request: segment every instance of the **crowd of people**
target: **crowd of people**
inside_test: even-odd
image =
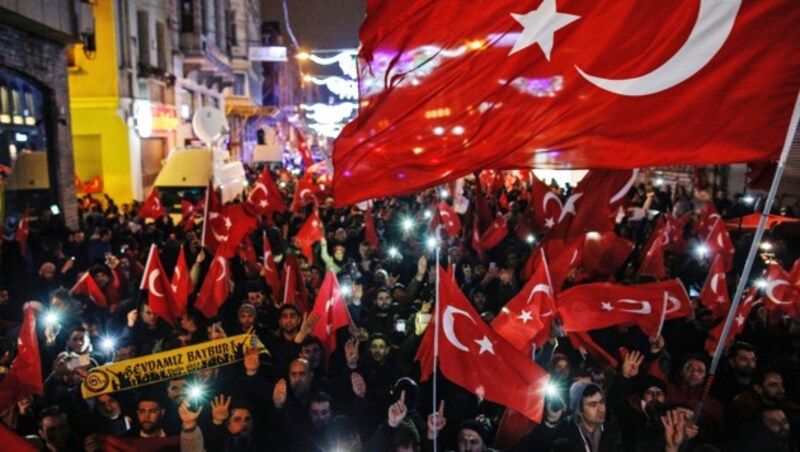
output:
[[[698,302],[691,317],[666,321],[659,337],[647,337],[636,326],[622,325],[589,332],[594,341],[616,360],[616,367],[573,345],[556,325],[534,359],[551,375],[541,423],[532,423],[437,374],[437,401],[432,399],[433,380],[421,381],[419,364],[414,359],[435,307],[436,256],[425,242],[434,204],[442,199],[455,204],[452,186],[448,194],[433,189],[411,196],[375,200],[368,212],[357,207],[337,208],[323,192],[310,205],[261,217],[250,237],[255,250],[267,239],[279,273],[290,254],[299,260],[303,284],[313,304],[328,270],[336,274],[352,322],[335,332],[337,347],[331,353],[312,332],[320,317],[284,301],[281,288],[266,283],[262,261],[252,266],[242,254],[229,259],[229,296],[213,319],[192,308],[171,327],[154,313],[140,284],[150,244],[156,244],[169,274],[183,248],[196,290],[200,287],[212,259],[201,243],[201,215],[188,227],[167,214],[153,221],[137,218],[138,203],[118,205],[111,198],[82,197],[79,228],[67,229],[61,216],[46,210],[31,213],[27,243],[5,239],[0,258],[0,369],[6,372],[16,356],[24,305],[34,310],[45,393],[20,397],[0,413],[0,424],[43,451],[94,450],[126,450],[239,451],[414,451],[437,449],[465,451],[709,451],[798,450],[800,440],[800,318],[773,315],[762,305],[752,310],[740,335],[729,345],[713,382],[708,381],[710,358],[704,343],[718,321]],[[484,321],[491,322],[524,285],[522,268],[543,235],[521,236],[513,232],[528,210],[525,180],[477,190],[480,177],[467,177],[459,195],[474,202],[461,216],[462,233],[441,242],[439,262],[453,269],[457,283]],[[94,367],[246,333],[256,334],[270,354],[249,350],[242,361],[153,384],[84,399],[80,386]],[[649,237],[661,215],[696,215],[710,202],[725,220],[752,212],[752,206],[719,191],[714,197],[683,186],[640,181],[629,190],[626,205],[634,214],[619,217],[614,232],[637,245],[622,267],[609,278],[621,284],[640,282],[646,277],[636,272]],[[681,252],[668,252],[665,259],[669,276],[679,278],[692,295],[703,286],[711,262],[693,253],[692,219],[681,232],[690,244]],[[492,213],[505,216],[509,233],[494,247],[477,254],[470,237],[475,196],[483,196]],[[760,273],[767,259],[790,267],[800,251],[795,237],[773,235],[769,252],[758,257],[753,275]],[[306,258],[293,238],[316,208],[325,234],[313,247],[313,259]],[[735,230],[730,232],[737,250],[728,282],[732,294],[753,234]],[[88,296],[69,291],[87,271],[108,299],[108,307],[98,307]],[[272,170],[289,205],[299,179],[284,170]],[[378,242],[375,247],[365,237],[365,215],[372,215]],[[572,189],[551,185],[553,193],[565,201]],[[712,386],[699,414],[695,412],[708,383]]]

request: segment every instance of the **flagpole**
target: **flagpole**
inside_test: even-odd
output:
[[[145,271],[146,272],[149,268],[153,253],[156,246],[155,244],[151,244],[151,248],[150,248],[146,262],[144,267]],[[142,279],[140,283],[140,288],[138,289],[142,290],[145,288],[146,276],[148,275],[143,275]]]
[[[751,272],[764,232],[769,214],[777,192],[791,147],[800,119],[800,92],[798,92],[782,151],[780,156],[767,199],[763,207],[761,217],[750,247],[746,262],[737,286],[735,294],[710,366],[702,397],[695,408],[694,421],[696,425],[705,400],[708,396],[713,381],[735,317]]]
[[[205,199],[204,206],[203,226],[201,236],[201,247],[205,249],[206,230],[208,218],[208,210],[210,191],[213,187],[213,185],[209,179],[209,183],[207,187]]]
[[[668,292],[664,291],[663,301],[662,306],[662,314],[661,314],[659,326],[657,332],[656,339],[661,336],[662,331],[665,320],[667,308],[668,298]]]

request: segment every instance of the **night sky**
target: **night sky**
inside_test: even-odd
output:
[[[364,15],[366,0],[287,0],[290,24],[301,48],[314,50],[323,49],[356,48],[358,44],[358,30]],[[281,0],[262,0],[262,17],[264,21],[278,21],[281,25],[281,31],[286,39],[286,43],[290,43],[285,26]]]

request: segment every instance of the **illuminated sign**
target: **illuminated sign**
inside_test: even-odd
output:
[[[180,123],[174,107],[161,105],[153,105],[146,101],[136,102],[135,110],[136,128],[141,137],[146,138],[156,134],[162,134],[174,132],[178,127]]]

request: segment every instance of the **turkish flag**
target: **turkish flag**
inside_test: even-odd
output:
[[[270,243],[267,236],[266,231],[264,231],[262,236],[263,250],[263,268],[265,281],[271,288],[277,300],[281,290],[280,276],[275,262]]]
[[[438,204],[438,212],[442,225],[449,236],[455,238],[459,237],[461,230],[461,223],[460,218],[453,208],[448,204],[443,201]]]
[[[15,240],[19,243],[20,249],[20,253],[24,255],[30,233],[29,222],[29,213],[26,211],[22,216],[19,221],[15,233]]]
[[[686,225],[692,216],[690,213],[685,214],[679,218],[675,218],[670,212],[666,217],[666,221],[664,227],[663,236],[662,240],[666,240],[665,245],[666,249],[681,253],[686,249],[686,243],[684,237],[684,230]]]
[[[287,208],[281,196],[277,186],[272,178],[268,167],[265,167],[260,174],[248,196],[248,203],[255,207],[260,214],[269,215],[271,211],[285,212]]]
[[[589,355],[594,359],[598,366],[604,369],[617,369],[619,365],[618,360],[595,342],[590,336],[588,332],[569,332],[567,336],[574,348],[578,350],[583,355]]]
[[[371,208],[370,205],[364,215],[365,240],[370,246],[373,250],[377,250],[379,239],[375,226]]]
[[[800,288],[792,284],[790,276],[781,266],[773,262],[768,265],[766,275],[766,284],[764,288],[765,298],[765,306],[772,311],[777,311],[793,318],[800,318]]]
[[[492,323],[492,328],[526,356],[531,356],[532,344],[539,348],[549,339],[551,323],[556,311],[555,301],[553,288],[550,283],[549,271],[543,250],[540,250],[541,256],[540,264],[533,276],[516,296],[506,303]]]
[[[716,210],[712,202],[707,202],[705,206],[701,210],[698,215],[698,217],[692,229],[692,235],[698,236],[705,239],[709,234],[717,222],[721,219],[721,215]]]
[[[109,305],[107,295],[103,291],[97,284],[89,272],[87,271],[82,275],[69,292],[74,295],[79,294],[86,294],[95,304],[97,306],[101,308],[105,308]]]
[[[480,235],[478,215],[476,210],[473,216],[473,225],[471,235],[471,246],[477,255],[480,261],[482,262],[486,260],[486,256],[485,251],[480,241]]]
[[[726,316],[730,308],[730,298],[727,286],[727,280],[721,256],[717,255],[711,266],[704,285],[701,292],[700,297],[702,304],[712,312],[714,318],[718,318]]]
[[[296,187],[294,199],[292,205],[292,210],[295,210],[302,207],[317,201],[316,200],[315,194],[322,192],[322,188],[318,185],[315,184],[313,179],[314,175],[311,171],[307,171],[300,179]]]
[[[794,263],[789,273],[789,280],[795,287],[800,287],[800,257]]]
[[[172,306],[175,317],[180,317],[185,315],[187,311],[188,301],[190,294],[194,292],[194,286],[190,274],[190,270],[186,260],[183,246],[181,246],[177,260],[174,269],[170,287],[172,295],[171,297],[173,302]]]
[[[509,407],[537,422],[541,421],[544,405],[545,387],[549,379],[547,372],[521,353],[484,322],[457,286],[440,267],[438,277],[439,303],[434,318],[428,326],[415,359],[421,363],[423,381],[429,378],[433,368],[435,334],[439,334],[438,361],[442,374],[449,380],[484,399]]]
[[[303,135],[298,127],[294,127],[298,142],[298,151],[302,157],[306,170],[308,170],[314,163],[304,135]]]
[[[552,286],[556,292],[559,292],[564,283],[573,272],[577,270],[583,260],[583,253],[585,242],[585,237],[581,236],[576,238],[566,239],[548,239],[543,242],[539,246],[550,259],[549,266]],[[522,279],[526,280],[531,278],[536,269],[540,267],[540,262],[542,253],[535,252],[530,255],[523,268],[522,273]]]
[[[691,315],[691,303],[681,282],[676,279],[653,283],[625,286],[606,283],[592,283],[575,286],[560,293],[558,307],[565,331],[570,332],[579,332],[605,328],[616,325],[638,325],[647,336],[658,336],[663,321]]]
[[[213,253],[215,253],[220,244],[228,241],[229,237],[228,230],[233,224],[228,225],[223,214],[223,206],[215,189],[210,180],[206,189],[203,228],[201,242],[202,246],[207,248]]]
[[[13,406],[16,402],[30,395],[44,396],[43,378],[42,374],[38,341],[36,331],[36,322],[34,309],[28,306],[25,310],[24,317],[17,341],[16,354],[10,368],[0,383],[0,413]]]
[[[295,239],[300,246],[302,253],[308,258],[309,262],[314,262],[313,256],[312,245],[323,238],[322,223],[316,208],[314,208],[313,212],[306,220],[304,224],[300,229],[295,236]]]
[[[153,188],[150,194],[139,209],[138,217],[143,219],[148,218],[157,219],[164,215],[165,211],[161,202],[157,188]]]
[[[319,314],[320,318],[311,334],[320,339],[327,354],[330,355],[336,348],[336,331],[340,328],[347,326],[351,323],[349,312],[340,293],[340,288],[335,275],[332,271],[328,271],[317,296],[312,312]]]
[[[97,442],[101,452],[136,452],[144,450],[156,452],[165,451],[171,451],[180,447],[180,436],[156,437],[149,438],[139,437],[124,437],[108,435],[96,435]]]
[[[725,272],[730,271],[733,267],[733,258],[735,250],[724,222],[720,220],[714,222],[704,244],[708,250],[709,257],[713,258],[717,256],[721,256]]]
[[[484,233],[480,236],[480,245],[485,251],[493,248],[499,244],[504,239],[508,233],[507,219],[503,215],[498,214],[495,220]]]
[[[301,275],[299,262],[295,256],[291,254],[286,254],[283,269],[283,304],[294,304],[303,313],[308,312],[308,307],[309,295]]]
[[[148,293],[148,304],[155,314],[166,322],[171,326],[175,326],[175,320],[179,315],[173,306],[172,295],[172,289],[167,278],[160,259],[158,249],[154,243],[150,249],[143,274],[140,286],[140,290],[146,290]]]
[[[83,187],[84,193],[89,194],[103,193],[103,182],[101,176],[97,175],[88,181]]]
[[[222,255],[214,255],[214,257],[199,291],[194,306],[197,309],[208,319],[214,318],[222,304],[227,300],[229,293],[228,281],[231,277],[228,260]]]
[[[583,248],[580,254],[579,271],[574,278],[574,282],[601,277],[609,278],[614,276],[628,259],[635,246],[633,243],[618,236],[612,231],[607,231],[602,233],[590,232],[581,235]]]
[[[214,237],[221,237],[216,252],[217,255],[221,255],[227,259],[231,258],[238,253],[239,246],[244,239],[256,226],[256,217],[252,215],[247,209],[245,203],[241,203],[223,207],[217,218],[220,221],[213,221],[210,223],[214,231],[225,231],[223,235]]]
[[[480,182],[476,184],[474,196],[475,214],[477,215],[479,227],[478,232],[482,233],[491,225],[494,220],[494,216],[491,209],[488,205],[485,195],[482,190]],[[481,177],[489,172],[486,171],[482,171]]]
[[[589,232],[608,232],[614,229],[614,219],[637,175],[637,171],[592,170],[587,173],[560,209],[560,214],[548,237],[570,237]]]
[[[750,288],[740,303],[725,345],[726,346],[733,342],[736,336],[742,332],[745,323],[752,309],[756,304],[755,299],[757,292],[757,288]],[[715,352],[717,347],[720,342],[725,321],[722,321],[710,331],[709,335],[705,343],[706,350],[711,354]]]
[[[77,171],[74,171],[74,180],[76,191],[76,192],[80,193],[84,192],[85,187],[83,182],[79,175],[78,175]]]
[[[548,231],[554,227],[560,218],[563,208],[562,203],[558,195],[554,192],[542,181],[534,175],[532,179],[531,193],[532,191],[531,204],[535,210],[533,215],[534,223],[538,229]]]
[[[6,450],[17,452],[35,452],[39,450],[4,425],[0,423],[0,444],[3,444]]]
[[[663,242],[660,237],[657,236],[651,243],[642,259],[639,269],[639,274],[652,275],[659,279],[663,279],[666,278],[666,270],[664,260]]]
[[[392,2],[368,1],[366,16],[360,30],[359,113],[333,143],[335,201],[340,207],[365,199],[413,192],[461,177],[478,169],[547,168],[627,168],[778,160],[800,84],[800,59],[796,58],[800,41],[800,11],[793,0],[746,2],[641,2],[636,0],[583,2],[572,0],[465,2],[453,0],[412,0]]]

